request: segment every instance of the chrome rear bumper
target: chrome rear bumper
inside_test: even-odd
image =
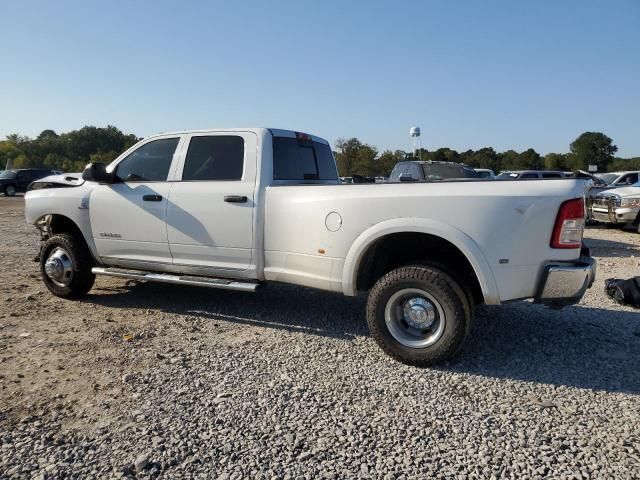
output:
[[[554,307],[560,307],[573,304],[578,303],[585,293],[587,289],[591,287],[595,279],[596,271],[596,260],[587,255],[582,257],[578,261],[571,263],[561,263],[549,265],[545,268],[538,294],[535,298],[535,302]]]

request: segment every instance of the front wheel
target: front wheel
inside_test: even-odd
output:
[[[396,269],[383,276],[374,286],[370,292],[367,307],[367,322],[372,335],[382,350],[392,357],[404,363],[417,366],[427,366],[436,364],[451,358],[457,353],[464,341],[470,328],[471,318],[471,306],[461,286],[450,276],[441,270],[427,266],[408,266]]]
[[[92,287],[96,277],[91,271],[93,263],[89,250],[83,240],[67,234],[59,234],[49,238],[42,247],[40,258],[41,273],[45,284],[52,294],[64,298],[77,298],[87,293]]]
[[[15,186],[11,185],[7,185],[4,190],[5,196],[15,196],[16,192],[16,190]]]

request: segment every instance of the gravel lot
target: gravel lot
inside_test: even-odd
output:
[[[640,478],[640,311],[618,306],[603,294],[604,278],[640,275],[640,235],[616,230],[588,229],[587,238],[599,263],[598,280],[581,304],[558,312],[524,302],[479,309],[466,349],[455,361],[438,369],[417,369],[394,362],[382,354],[366,333],[364,301],[301,288],[270,285],[255,295],[99,278],[89,297],[80,302],[64,301],[48,294],[33,260],[39,237],[23,220],[23,198],[0,198],[0,246],[4,266],[0,272],[0,478],[261,478],[611,478]]]

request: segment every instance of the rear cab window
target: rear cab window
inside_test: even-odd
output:
[[[309,183],[339,183],[339,178],[331,149],[328,144],[316,141],[311,136],[296,133],[296,137],[273,136],[273,180],[294,181]]]

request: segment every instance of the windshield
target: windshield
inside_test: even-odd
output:
[[[0,174],[0,179],[13,179],[16,177],[17,173],[17,172],[9,170],[5,171],[2,171]]]
[[[612,183],[617,179],[619,175],[615,173],[607,173],[603,174],[600,174],[596,176],[601,179],[608,184]]]

